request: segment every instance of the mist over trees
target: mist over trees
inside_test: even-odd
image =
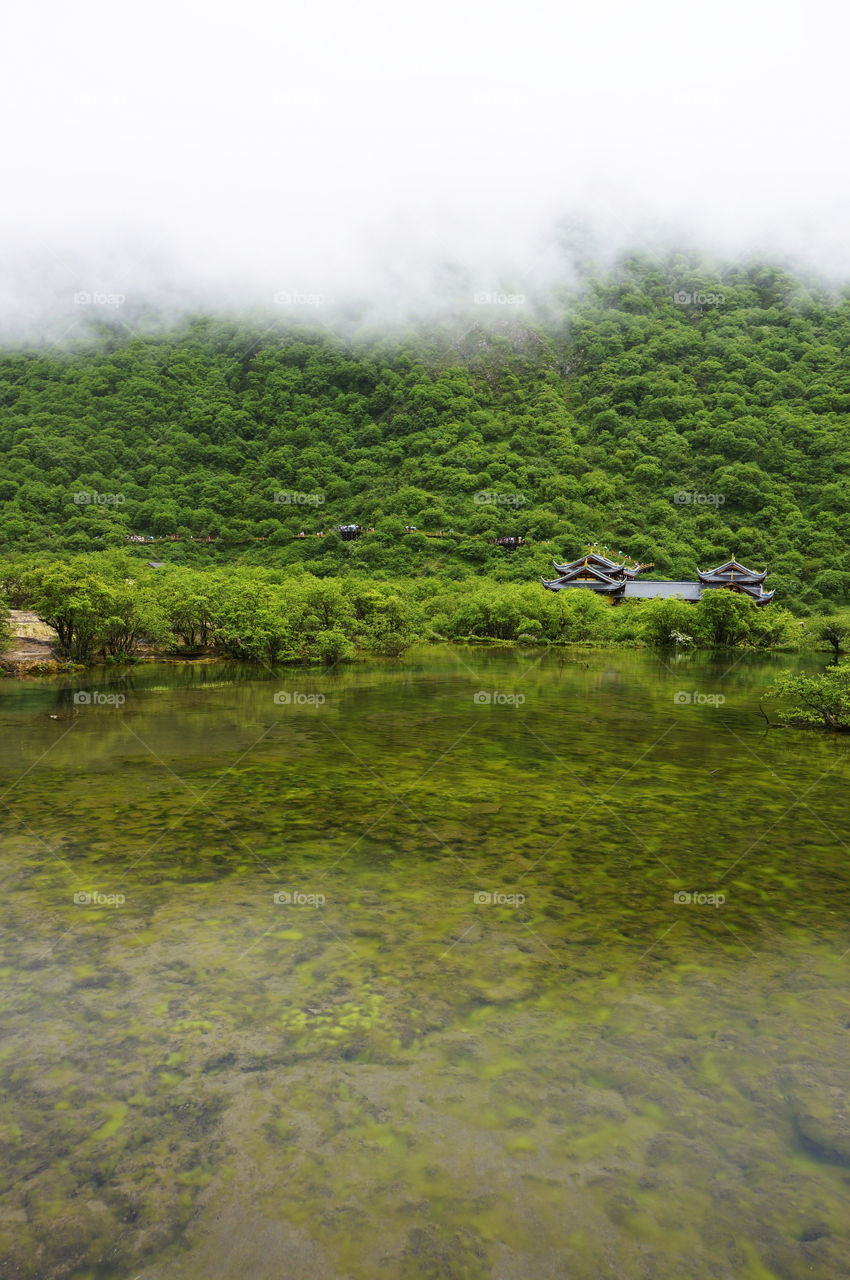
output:
[[[583,294],[544,321],[520,306],[474,308],[473,318],[376,338],[340,337],[327,327],[199,317],[179,328],[138,336],[114,321],[95,340],[70,349],[32,348],[0,352],[0,552],[95,553],[125,543],[127,534],[176,540],[155,544],[155,556],[191,566],[240,561],[331,576],[354,572],[379,578],[410,574],[463,579],[480,575],[519,581],[550,572],[552,556],[574,556],[591,541],[654,565],[655,576],[688,578],[732,554],[756,569],[768,566],[779,600],[803,612],[841,606],[850,596],[850,300],[770,265],[722,267],[673,257],[627,259],[616,273],[587,281]],[[375,530],[355,542],[342,542],[332,526],[352,522]],[[528,545],[510,554],[492,543],[502,535],[523,535]],[[129,544],[140,557],[153,555],[150,544]]]

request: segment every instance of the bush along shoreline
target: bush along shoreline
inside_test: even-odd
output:
[[[820,673],[810,675],[785,672],[780,675],[768,691],[767,697],[784,705],[784,718],[781,724],[769,724],[770,728],[785,727],[826,729],[831,732],[850,733],[850,663],[834,663]]]
[[[360,653],[397,659],[415,642],[463,642],[553,645],[645,646],[683,651],[709,648],[797,649],[818,639],[838,650],[840,625],[810,618],[805,626],[778,604],[761,610],[747,597],[720,590],[706,594],[697,605],[674,598],[627,602],[615,606],[587,590],[548,593],[535,583],[463,582],[425,578],[386,582],[363,577],[319,578],[309,573],[241,566],[202,570],[170,565],[154,569],[118,550],[57,560],[21,559],[0,566],[0,586],[5,606],[0,624],[0,647],[7,656],[5,670],[17,670],[8,653],[14,645],[6,613],[22,610],[56,634],[50,646],[36,640],[33,667],[86,666],[99,661],[118,662],[153,656],[190,659],[210,655],[269,664],[346,662]]]

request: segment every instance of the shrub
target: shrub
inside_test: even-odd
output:
[[[768,696],[792,702],[787,718],[789,722],[804,726],[821,726],[833,731],[850,732],[850,663],[827,668],[823,673],[812,676],[783,673],[768,691]]]

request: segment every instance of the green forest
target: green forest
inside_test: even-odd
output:
[[[357,576],[319,578],[310,572],[237,565],[199,569],[171,564],[155,570],[118,549],[104,553],[86,553],[55,561],[21,559],[0,566],[0,586],[11,606],[31,609],[57,633],[60,650],[72,663],[85,664],[95,660],[124,661],[147,649],[189,656],[203,651],[262,663],[303,662],[337,663],[353,658],[358,650],[397,658],[416,640],[516,642],[522,644],[646,644],[659,647],[795,647],[812,639],[830,641],[818,624],[803,635],[790,611],[779,606],[760,608],[748,597],[721,590],[709,592],[696,606],[677,599],[629,601],[615,607],[590,591],[546,592],[537,584],[485,582],[473,585],[430,578],[389,583]],[[836,647],[848,637],[847,627],[835,621]]]
[[[131,556],[199,569],[240,565],[328,578],[358,576],[389,584],[406,578],[536,584],[555,558],[573,558],[592,543],[652,566],[646,576],[689,578],[733,554],[755,570],[767,567],[776,602],[801,615],[838,610],[850,600],[850,293],[770,264],[727,265],[674,256],[665,261],[633,256],[540,307],[479,309],[387,335],[253,317],[195,317],[168,328],[142,327],[117,319],[62,347],[30,347],[0,352],[0,557],[51,560],[127,547]],[[346,542],[333,529],[352,522],[364,527],[362,537]],[[496,543],[506,535],[526,539],[516,550]]]

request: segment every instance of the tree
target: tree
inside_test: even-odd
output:
[[[101,620],[99,650],[103,656],[133,655],[143,639],[156,646],[165,646],[174,640],[164,612],[150,590],[134,579],[127,579],[123,582],[108,585],[105,597],[109,613]]]
[[[837,620],[826,618],[817,625],[813,632],[815,638],[826,642],[832,646],[836,661],[844,643],[850,636],[850,625]]]
[[[409,603],[396,593],[388,595],[376,590],[365,590],[361,587],[355,587],[351,599],[356,620],[356,637],[358,644],[370,651],[388,656],[398,657],[409,647],[415,636],[414,623]]]
[[[671,648],[688,642],[677,638],[686,636],[692,641],[695,619],[694,606],[681,599],[671,598],[662,598],[646,601],[641,612],[639,635],[646,643],[657,648]]]
[[[336,664],[343,661],[349,661],[355,656],[355,647],[342,631],[334,629],[320,631],[315,637],[315,649],[318,656],[322,661],[328,664]]]
[[[576,589],[558,592],[558,638],[572,642],[597,641],[605,639],[610,633],[612,622],[612,605],[591,591]]]
[[[285,656],[293,656],[301,651],[297,636],[293,634],[292,619],[281,609],[272,589],[246,577],[224,584],[212,600],[210,630],[213,645],[236,657],[262,663],[275,664]]]
[[[749,635],[752,611],[759,607],[748,596],[719,588],[705,592],[694,611],[696,630],[707,645],[721,647],[731,647],[745,642]]]
[[[42,621],[56,630],[61,650],[72,660],[82,663],[88,662],[103,643],[106,623],[111,614],[112,599],[106,583],[88,567],[84,556],[67,564],[51,564],[32,569],[24,575],[22,586],[30,606]]]
[[[821,726],[833,731],[850,732],[850,664],[828,667],[823,673],[812,676],[783,673],[768,691],[768,696],[792,702],[786,718],[790,723],[802,726]]]
[[[171,632],[188,648],[206,647],[210,642],[216,594],[219,588],[218,578],[208,572],[199,572],[187,569],[168,567],[159,571],[153,585],[154,594]]]

